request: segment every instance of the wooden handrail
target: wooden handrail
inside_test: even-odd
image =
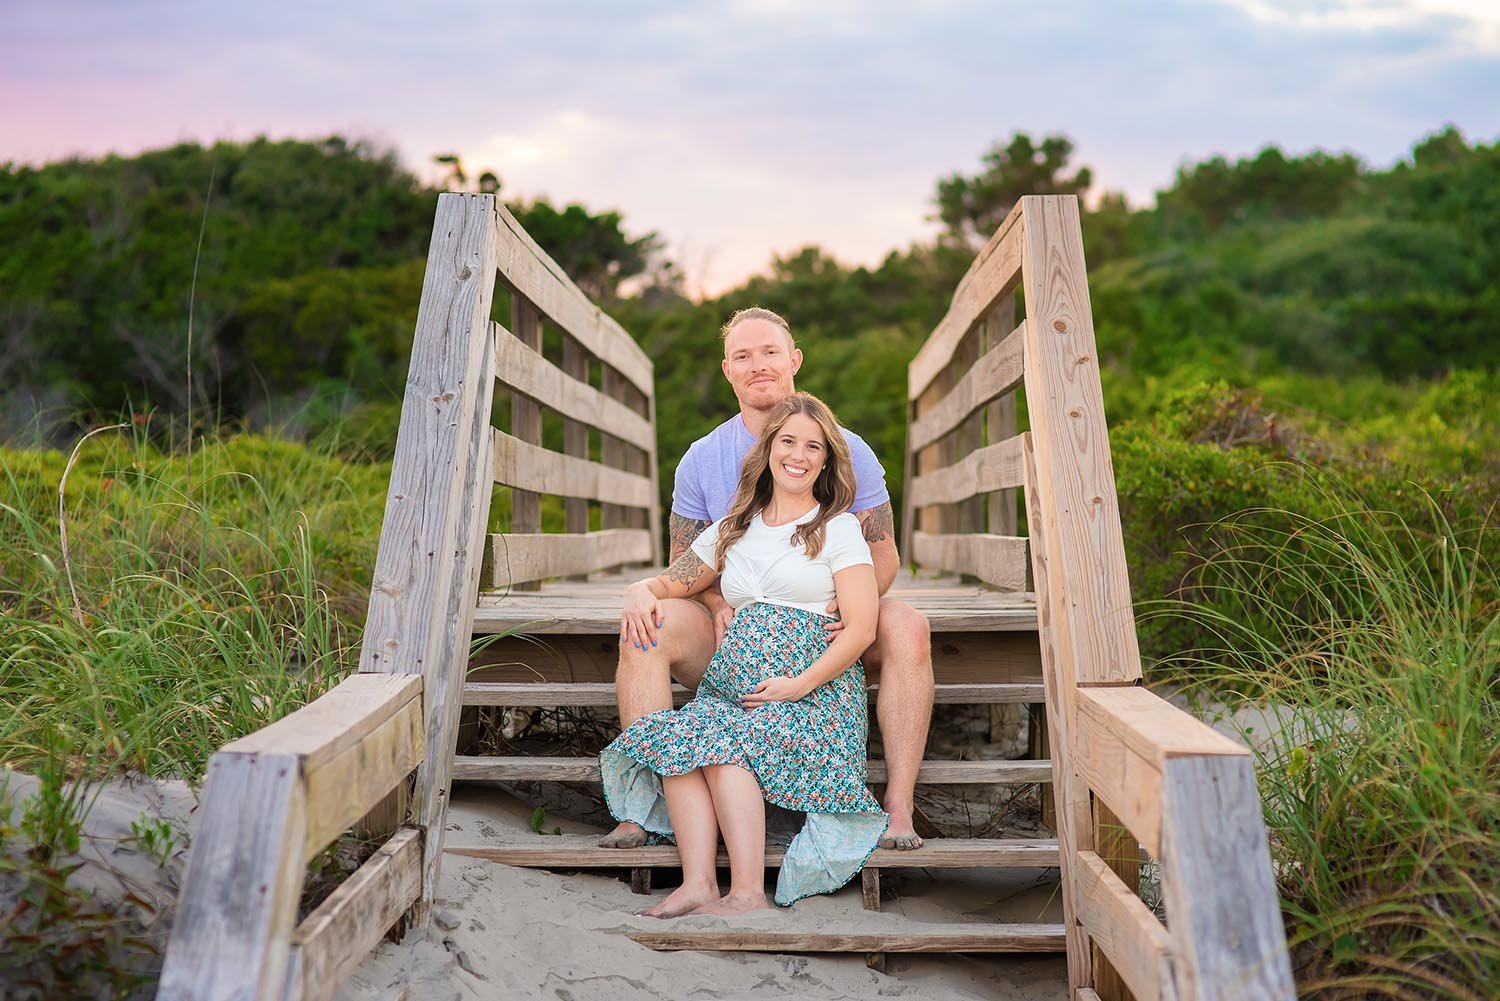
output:
[[[1141,670],[1102,395],[1076,197],[1028,196],[1019,201],[960,282],[948,312],[911,364],[905,549],[919,564],[994,581],[1016,579],[1009,563],[1029,556],[1037,602],[1072,996],[1117,1001],[1127,989],[1138,999],[1291,999],[1294,994],[1251,758],[1246,749],[1141,687]],[[994,497],[1022,483],[1030,540],[945,526],[939,534],[913,530],[914,515],[990,497],[990,525],[1008,517]],[[1160,860],[1169,921],[1163,927],[1118,872],[1133,876],[1140,845]],[[1031,430],[1011,439],[1001,425],[1018,389],[1024,390]],[[1024,294],[1027,318],[997,340],[994,316],[1013,319],[1010,292]],[[982,409],[992,444],[978,445],[972,429]],[[973,351],[984,324],[989,326],[988,345]],[[1097,838],[1124,859],[1105,858]],[[926,520],[952,527],[952,516]]]

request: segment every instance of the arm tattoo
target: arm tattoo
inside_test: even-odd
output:
[[[863,530],[863,536],[867,543],[874,544],[882,541],[894,534],[892,506],[887,502],[877,507],[861,513],[860,518]]]
[[[690,589],[708,568],[706,564],[689,548],[672,565],[665,574],[669,580],[678,582]]]
[[[671,512],[668,523],[670,560],[675,564],[683,553],[687,551],[699,534],[711,525],[712,521],[690,519]]]

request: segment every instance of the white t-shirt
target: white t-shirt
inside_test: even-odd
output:
[[[816,506],[790,524],[768,527],[758,513],[740,540],[728,551],[720,580],[723,597],[736,610],[756,601],[802,609],[824,615],[835,594],[834,573],[859,564],[874,565],[858,519],[852,513],[844,512],[826,522],[824,543],[816,559],[808,559],[800,541],[794,547],[789,541],[797,526],[815,518],[820,509]],[[695,554],[712,568],[722,518],[703,531],[691,545]]]

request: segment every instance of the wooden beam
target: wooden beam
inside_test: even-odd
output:
[[[541,781],[565,781],[598,782],[600,774],[596,757],[502,757],[456,756],[452,775],[456,780]],[[1051,781],[1051,761],[982,760],[978,761],[928,760],[921,763],[916,782],[923,784],[999,784],[1044,783]],[[887,778],[884,761],[872,760],[867,763],[867,781],[872,784],[883,784]]]
[[[981,356],[952,389],[910,426],[909,447],[916,449],[924,448],[955,429],[977,409],[1016,388],[1023,379],[1024,322]]]
[[[1075,875],[1078,916],[1094,943],[1109,958],[1132,993],[1140,999],[1175,999],[1171,942],[1166,929],[1145,905],[1094,852],[1075,852],[1072,869]]]
[[[315,770],[356,745],[408,704],[421,701],[422,679],[418,676],[384,675],[352,675],[312,702],[254,732],[225,744],[221,751],[240,754],[277,753],[297,755],[302,770]]]
[[[1253,763],[1248,755],[1172,756],[1167,762],[1163,786],[1162,881],[1177,971],[1177,994],[1181,999],[1224,1001],[1291,1001],[1296,997],[1280,908],[1259,801]]]
[[[1049,523],[1044,515],[1044,494],[1040,486],[1032,437],[1028,431],[1023,437],[1026,474],[1025,491],[1034,584],[1038,598],[1038,634],[1046,695],[1045,708],[1053,769],[1054,823],[1064,863],[1060,868],[1070,992],[1093,985],[1090,938],[1077,916],[1075,877],[1068,862],[1080,851],[1093,850],[1089,787],[1073,768],[1070,733],[1077,681],[1065,636],[1061,635],[1055,621],[1063,598],[1050,570]]]
[[[537,836],[527,833],[485,839],[482,843],[450,846],[447,853],[513,865],[537,867],[602,868],[680,867],[680,858],[676,846],[664,845],[625,849],[600,848],[595,834]],[[1059,855],[1055,839],[965,839],[927,838],[920,853],[890,849],[876,849],[866,863],[866,869],[897,868],[964,868],[977,867],[1042,868],[1058,866]],[[780,867],[785,849],[768,843],[764,860],[769,867]],[[728,866],[728,853],[720,849],[717,865]]]
[[[652,500],[650,478],[552,451],[522,441],[498,429],[493,429],[494,482],[541,493],[599,500],[609,504],[649,509]]]
[[[1018,430],[1016,393],[1008,392],[989,404],[986,414],[987,442],[997,444],[1015,436]],[[1011,536],[1018,535],[1017,489],[1006,489],[991,495],[988,501],[988,531],[992,534]],[[1003,344],[1001,333],[1008,330],[1005,341],[1013,334],[1019,334],[1024,342],[1024,331],[1015,331],[1015,294],[1013,290],[1000,301],[985,321],[990,351]],[[1024,376],[1024,368],[1018,368],[1015,375],[1018,381]]]
[[[917,531],[912,538],[911,558],[918,565],[977,577],[1003,590],[1020,591],[1024,589],[1026,577],[1027,539],[993,536],[985,534],[960,534],[934,535]]]
[[[918,507],[936,504],[956,503],[986,493],[1021,486],[1024,480],[1024,462],[1020,437],[1014,437],[1003,442],[973,450],[955,464],[919,476],[906,488],[912,493],[912,503]]]
[[[395,924],[420,893],[422,864],[421,832],[409,826],[398,831],[296,928],[292,941],[285,996],[286,1001],[326,1001],[380,942],[387,930]]]
[[[489,322],[497,263],[497,212],[504,213],[493,195],[444,194],[439,196],[375,568],[360,656],[361,673],[422,674],[426,726],[424,755],[414,784],[413,818],[424,833],[423,894],[411,912],[412,924],[425,929],[440,862],[451,757],[470,638],[481,545],[493,482],[491,424],[495,357]]]
[[[1097,856],[1132,894],[1139,896],[1141,857],[1141,845],[1096,795],[1094,802],[1094,837]],[[1108,955],[1104,953],[1097,939],[1093,943],[1093,959],[1095,988],[1105,1001],[1138,1001]]]
[[[566,333],[562,333],[562,371],[565,377],[564,388],[576,385],[586,387],[602,401],[604,397],[589,385],[589,363],[587,354],[577,339]],[[564,453],[587,461],[590,454],[589,442],[590,438],[589,422],[565,416],[568,411],[563,411],[565,415],[564,426]],[[564,502],[565,520],[565,531],[571,534],[581,534],[589,531],[589,504],[586,498],[566,498]],[[503,365],[497,352],[497,370],[503,370]]]
[[[561,706],[616,706],[616,686],[606,683],[559,683],[527,682],[505,683],[470,681],[465,686],[465,705],[556,707]],[[980,683],[976,684],[937,684],[934,691],[934,704],[984,704],[1029,703],[1043,699],[1043,685],[1027,683]],[[672,689],[675,706],[684,704],[693,696],[684,686],[673,684]],[[872,702],[878,694],[878,686],[870,686],[869,696]]]
[[[581,351],[575,339],[564,335],[565,364],[561,369],[549,361],[536,349],[497,324],[492,324],[497,360],[496,374],[499,382],[570,419],[602,429],[647,451],[655,447],[655,434],[651,423],[622,403],[605,395],[587,383]],[[573,346],[574,368],[581,374],[575,375],[567,371],[568,344]],[[568,454],[587,458],[587,452],[569,449]]]
[[[497,201],[495,205],[495,234],[498,245],[497,266],[500,277],[561,329],[574,337],[597,358],[616,369],[645,393],[652,393],[653,367],[648,356],[621,326],[588,299],[566,274],[536,243],[505,207]]]
[[[239,753],[220,750],[210,760],[185,879],[164,960],[157,997],[165,1001],[280,1001],[289,961],[290,945],[304,873],[301,850],[306,840],[306,792],[295,755],[264,752]]]
[[[482,587],[503,590],[515,583],[589,573],[626,564],[650,561],[652,554],[652,534],[644,529],[611,529],[582,534],[543,533],[524,535],[503,533],[488,535],[480,577]]]
[[[496,341],[496,372],[499,376],[499,347],[513,343],[540,359],[542,347],[542,327],[540,314],[519,293],[511,296],[511,321],[514,337]],[[542,443],[542,415],[539,403],[523,394],[511,394],[510,434],[520,441],[539,448]],[[511,493],[510,532],[516,534],[538,533],[541,528],[540,493],[517,487]]]
[[[695,929],[649,930],[626,928],[621,933],[655,950],[798,952],[999,953],[1062,952],[1063,940],[1060,926],[1053,924],[980,924],[946,925],[932,931],[846,931],[784,931]]]
[[[1025,390],[1034,443],[1051,572],[1060,597],[1054,624],[1080,682],[1135,683],[1142,676],[1104,408],[1083,253],[1078,204],[1075,196],[1024,196],[1020,202],[1026,236],[1023,275],[1027,313]]]
[[[1016,285],[1022,263],[1025,223],[1022,217],[1022,204],[1017,203],[972,263],[954,292],[949,309],[909,366],[909,399],[916,400],[948,363],[964,334],[993,308],[997,301]]]

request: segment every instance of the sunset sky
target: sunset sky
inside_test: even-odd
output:
[[[876,263],[886,251],[930,235],[933,185],[943,173],[975,170],[985,147],[1017,130],[1066,133],[1077,145],[1076,162],[1094,167],[1096,189],[1119,189],[1146,205],[1184,160],[1250,154],[1264,145],[1351,152],[1386,167],[1424,135],[1453,122],[1474,142],[1500,137],[1500,0],[1041,0],[1034,2],[775,0],[768,2],[492,3],[278,0],[236,4],[130,0],[0,0],[0,161],[43,162],[74,154],[129,153],[182,140],[346,134],[396,148],[409,167],[430,178],[434,153],[458,151],[471,171],[496,169],[508,196],[537,195],[622,211],[631,232],[659,231],[696,292],[715,292],[766,266],[772,256],[815,242],[849,263]]]

